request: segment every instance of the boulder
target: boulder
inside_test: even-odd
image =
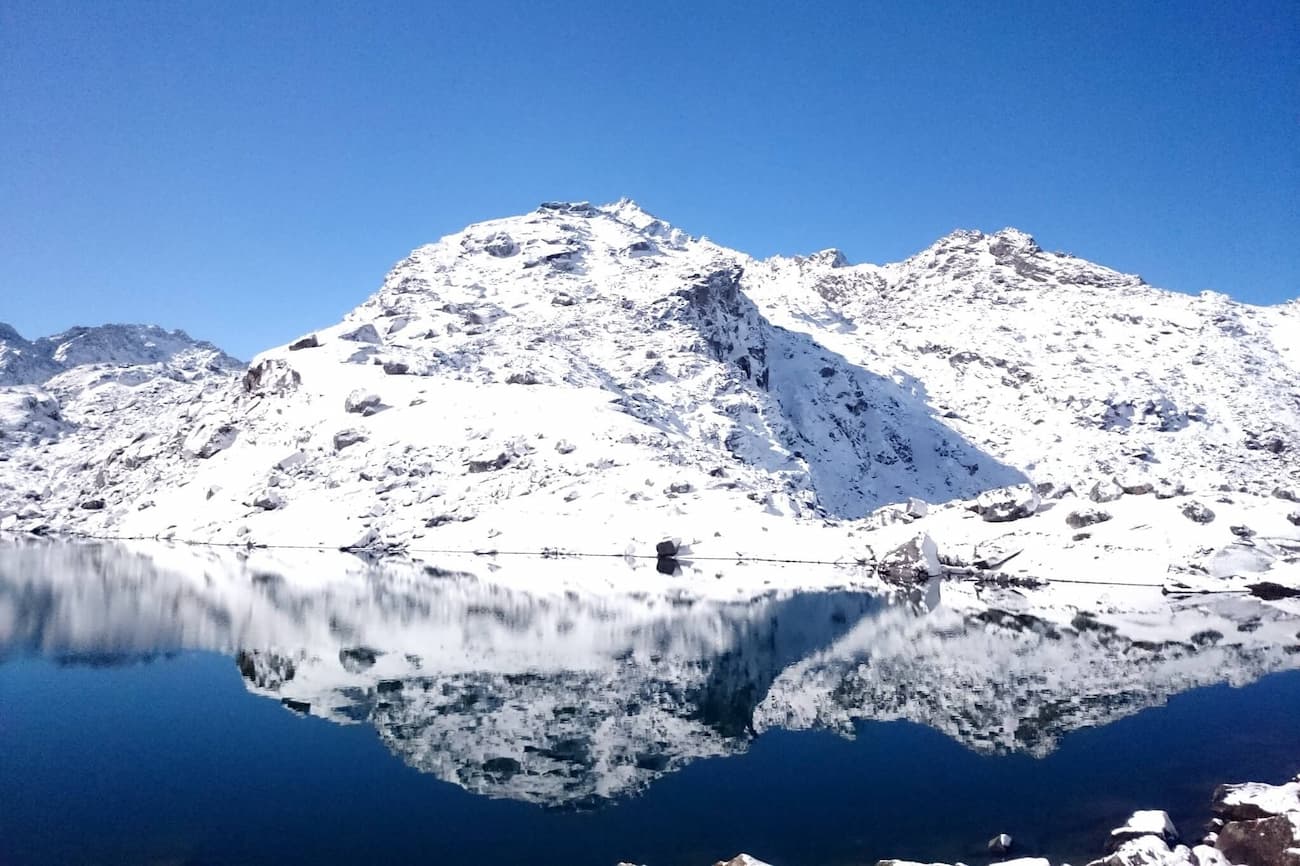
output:
[[[319,347],[320,343],[317,335],[311,334],[291,343],[288,347],[290,351],[296,351],[311,348]]]
[[[1229,822],[1220,830],[1215,845],[1229,862],[1246,866],[1300,866],[1300,812],[1250,820]]]
[[[1274,601],[1289,598],[1300,597],[1300,589],[1267,581],[1249,585],[1248,590],[1254,596],[1266,601]]]
[[[1135,477],[1116,478],[1116,482],[1119,486],[1124,494],[1129,495],[1145,495],[1154,492],[1155,488],[1155,484],[1148,478],[1139,476]]]
[[[285,505],[285,501],[282,496],[275,492],[271,491],[267,491],[254,498],[251,504],[255,508],[265,511],[276,510],[281,508]]]
[[[1195,500],[1191,500],[1184,504],[1180,510],[1183,515],[1194,522],[1201,524],[1210,524],[1215,518],[1215,513],[1209,508],[1202,503]]]
[[[1013,845],[1013,839],[1009,834],[1001,833],[989,840],[986,846],[991,855],[1002,855],[1008,853],[1011,849]]]
[[[373,415],[383,407],[382,400],[378,394],[364,389],[355,389],[346,397],[344,407],[346,412],[360,414],[364,416]]]
[[[202,459],[208,459],[233,445],[238,435],[237,428],[229,424],[215,424],[209,423],[198,426],[183,442],[181,450],[184,454]]]
[[[924,517],[928,514],[929,507],[928,503],[923,500],[914,497],[907,500],[906,507],[906,512],[909,517],[918,519]]]
[[[927,533],[922,533],[883,556],[877,566],[878,573],[886,579],[906,583],[923,581],[942,574],[942,566],[939,560],[937,546]]]
[[[387,361],[382,364],[382,368],[385,374],[392,375],[405,375],[409,373],[409,365],[404,362],[396,361]]]
[[[678,553],[679,547],[677,541],[665,539],[656,545],[656,555],[660,558],[667,558],[676,557]]]
[[[367,323],[353,330],[341,335],[339,339],[347,341],[371,344],[380,344],[382,339],[378,331],[374,325]]]
[[[1254,530],[1244,525],[1232,525],[1230,528],[1231,533],[1238,538],[1248,539],[1253,537],[1257,534]]]
[[[1079,529],[1111,520],[1113,515],[1103,509],[1093,508],[1086,508],[1070,512],[1066,518],[1067,525],[1075,529]]]
[[[301,375],[282,359],[268,358],[250,366],[242,380],[242,385],[245,392],[254,396],[283,395],[296,390],[301,383]]]
[[[82,501],[79,507],[86,510],[103,510],[106,505],[105,500],[101,498],[95,498]]]
[[[555,449],[559,454],[566,455],[571,453],[576,450],[576,446],[566,439],[561,439],[555,443]]]
[[[1102,480],[1095,483],[1089,491],[1088,497],[1094,503],[1104,503],[1116,501],[1125,493],[1124,488],[1118,483],[1113,480]]]
[[[1219,785],[1214,791],[1211,798],[1212,811],[1226,821],[1250,820],[1300,811],[1300,775],[1291,781],[1280,785],[1273,785],[1257,782]]]
[[[1191,858],[1191,849],[1181,845],[1172,848],[1160,836],[1146,835],[1120,844],[1114,852],[1103,858],[1089,862],[1088,866],[1197,866]]]
[[[1272,496],[1276,498],[1292,502],[1300,503],[1300,494],[1295,490],[1281,487],[1277,487],[1272,492]]]
[[[1292,525],[1300,526],[1300,508],[1289,513],[1286,518]]]
[[[686,494],[694,491],[694,486],[690,481],[680,480],[670,483],[665,492],[672,494]]]
[[[1178,842],[1179,835],[1172,821],[1166,812],[1158,810],[1140,810],[1132,813],[1125,824],[1111,831],[1107,844],[1107,852],[1116,852],[1125,842],[1146,837],[1156,837],[1170,847]]]
[[[366,441],[367,437],[363,432],[354,428],[348,428],[335,433],[333,437],[333,444],[336,451],[340,451],[352,445]]]
[[[503,451],[493,455],[486,455],[471,459],[466,464],[468,472],[473,474],[501,470],[514,461],[514,456],[511,452]]]
[[[980,495],[968,509],[979,515],[985,522],[1008,522],[1032,516],[1036,513],[1041,503],[1041,499],[1035,488],[1030,485],[1018,485],[985,492]]]

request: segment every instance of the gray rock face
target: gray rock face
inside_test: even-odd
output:
[[[1231,822],[1226,824],[1219,833],[1215,846],[1231,863],[1246,866],[1300,866],[1300,815],[1290,815]]]

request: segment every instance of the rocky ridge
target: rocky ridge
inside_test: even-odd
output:
[[[480,223],[411,253],[345,321],[261,354],[238,376],[227,361],[177,371],[176,358],[127,367],[82,366],[0,394],[7,425],[0,466],[0,527],[13,530],[181,538],[200,541],[363,547],[380,550],[650,551],[664,535],[689,538],[701,556],[807,555],[852,561],[911,545],[926,554],[925,574],[1000,560],[999,573],[1082,576],[1102,561],[1193,589],[1220,577],[1293,586],[1297,564],[1296,491],[1300,489],[1300,308],[1245,306],[1218,295],[1182,296],[1068,255],[1045,252],[1023,232],[956,232],[902,263],[852,266],[837,251],[761,261],[678,230],[624,200],[611,206],[549,202],[528,215]],[[42,364],[75,362],[89,335],[71,333],[6,350],[15,382],[47,375]]]

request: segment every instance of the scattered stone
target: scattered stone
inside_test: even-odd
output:
[[[1072,535],[1072,541],[1079,542],[1087,540],[1091,538],[1091,533],[1085,532],[1080,532]]]
[[[374,665],[381,652],[365,646],[340,649],[338,655],[341,665],[350,673],[360,673]]]
[[[1300,508],[1289,513],[1286,518],[1292,525],[1300,526]]]
[[[296,351],[311,348],[319,347],[320,343],[317,335],[311,334],[292,343],[288,347],[290,351]]]
[[[305,463],[308,456],[305,451],[298,450],[283,458],[275,464],[275,468],[281,471],[287,471],[297,467]]]
[[[493,456],[467,460],[467,469],[469,473],[479,473],[500,470],[509,465],[514,459],[514,455],[507,451],[503,451]]]
[[[985,522],[1008,522],[1032,516],[1036,513],[1041,503],[1039,495],[1032,485],[1018,485],[990,491],[980,495],[968,509],[980,515]]]
[[[667,493],[676,494],[685,494],[694,491],[694,486],[688,481],[678,481],[670,483],[666,491]]]
[[[1248,527],[1243,525],[1234,525],[1229,527],[1233,535],[1239,538],[1248,539],[1255,536],[1256,532]]]
[[[375,414],[383,408],[382,400],[378,394],[364,389],[355,389],[346,397],[344,407],[346,412],[360,414],[364,417]]]
[[[542,384],[541,380],[532,370],[527,371],[510,373],[505,380],[506,384],[514,384],[530,386],[535,385]]]
[[[101,498],[87,499],[80,504],[80,508],[87,510],[101,510],[105,508],[105,500]]]
[[[1155,486],[1150,480],[1143,478],[1125,478],[1115,480],[1125,495],[1145,495],[1154,492]]]
[[[1112,520],[1112,515],[1105,510],[1094,508],[1087,508],[1070,512],[1066,518],[1067,525],[1075,529],[1079,529]]]
[[[1194,522],[1201,524],[1210,524],[1215,518],[1215,514],[1210,508],[1197,501],[1193,500],[1184,504],[1180,510],[1183,515]]]
[[[561,439],[556,442],[555,449],[559,454],[569,454],[576,450],[576,446],[566,439]]]
[[[1300,494],[1294,490],[1280,487],[1278,487],[1273,490],[1271,495],[1276,498],[1293,502],[1300,503]]]
[[[396,361],[387,361],[382,364],[382,368],[385,374],[392,375],[405,375],[409,373],[409,365],[404,362]]]
[[[1013,838],[1008,834],[1002,833],[989,840],[986,847],[989,852],[994,855],[1002,855],[1008,853],[1011,849],[1013,845]]]
[[[1096,503],[1106,503],[1115,501],[1121,498],[1126,492],[1122,486],[1113,480],[1102,480],[1095,483],[1089,492],[1088,496],[1090,500]]]
[[[363,432],[354,428],[348,428],[335,433],[333,437],[333,444],[336,451],[340,451],[352,445],[366,441],[367,437]]]
[[[551,300],[552,305],[569,307],[576,304],[576,298],[567,292],[558,292]]]

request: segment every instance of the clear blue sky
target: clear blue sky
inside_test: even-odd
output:
[[[1300,294],[1300,12],[1294,0],[1225,2],[706,2],[155,2],[0,0],[0,318],[32,336],[77,324],[148,320],[210,338],[242,357],[335,320],[376,288],[388,267],[411,249],[474,221],[528,211],[545,199],[613,200],[626,194],[681,228],[761,256],[839,246],[856,262],[905,258],[954,228],[1022,227],[1048,248],[1068,250],[1181,291],[1213,288],[1253,302],[1277,302]]]

